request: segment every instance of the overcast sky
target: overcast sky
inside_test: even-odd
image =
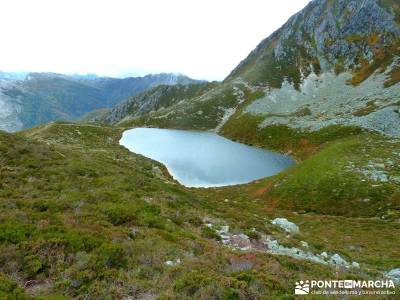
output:
[[[310,0],[0,0],[0,70],[11,71],[47,71],[65,73],[94,73],[111,76],[121,76],[125,74],[140,75],[159,72],[174,72],[186,74],[194,78],[213,80],[222,80],[262,40],[285,23],[288,18],[306,5]]]

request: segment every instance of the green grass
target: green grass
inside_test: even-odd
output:
[[[292,294],[294,281],[302,276],[311,277],[322,273],[329,277],[335,273],[331,268],[283,257],[279,258],[260,253],[244,254],[233,251],[217,243],[218,237],[204,230],[202,218],[219,216],[214,212],[222,209],[224,205],[215,205],[208,197],[214,198],[219,192],[212,190],[199,191],[182,187],[170,180],[167,173],[161,177],[154,167],[166,170],[158,163],[130,153],[117,143],[123,129],[88,125],[74,125],[66,123],[54,123],[25,131],[17,135],[0,133],[1,172],[0,211],[0,294],[11,299],[26,299],[44,297],[55,300],[60,294],[67,298],[112,299],[130,296],[137,297],[146,293],[154,293],[162,299],[194,299],[198,298],[241,299],[259,299]],[[252,268],[240,271],[232,271],[236,260],[251,261]],[[182,259],[182,264],[172,267],[164,265],[166,260]],[[273,267],[279,266],[279,272],[273,274],[267,271]],[[301,268],[302,272],[292,270],[294,265]],[[28,282],[32,283],[24,291],[24,285]]]
[[[383,221],[371,218],[351,218],[347,212],[332,208],[330,198],[315,207],[316,199],[322,199],[329,192],[322,190],[317,195],[312,187],[319,188],[317,179],[326,175],[321,171],[308,179],[309,191],[302,196],[309,201],[303,207],[310,212],[296,216],[294,206],[303,184],[295,185],[305,172],[324,161],[329,165],[329,156],[339,153],[357,157],[355,139],[372,139],[370,153],[389,155],[391,149],[384,140],[367,134],[355,137],[329,130],[314,140],[325,141],[347,135],[343,142],[326,145],[321,152],[298,166],[276,177],[241,186],[212,189],[191,189],[180,186],[170,179],[164,168],[158,163],[131,153],[117,144],[124,128],[62,123],[53,123],[16,134],[0,133],[1,172],[0,211],[0,295],[10,299],[57,299],[70,298],[87,299],[135,297],[151,293],[162,299],[276,299],[292,296],[294,283],[301,278],[329,278],[354,276],[360,278],[376,278],[378,270],[385,270],[396,267],[400,261],[396,249],[400,232],[394,217]],[[367,275],[357,271],[337,270],[330,267],[284,257],[254,252],[244,253],[231,250],[218,243],[219,238],[214,231],[206,229],[202,220],[206,217],[218,225],[228,224],[233,232],[244,232],[256,240],[260,237],[253,230],[273,235],[286,245],[298,246],[300,240],[308,240],[313,250],[340,253],[345,257],[359,262],[370,269]],[[289,238],[266,220],[278,216],[285,216],[299,224],[301,231],[300,235]],[[374,195],[370,196],[372,200],[360,213],[368,214],[375,209]],[[181,259],[181,265],[167,266],[165,261]],[[349,249],[349,246],[363,247],[362,253]],[[293,189],[291,194],[285,194],[284,184]],[[356,202],[349,201],[346,207],[351,210]],[[265,190],[271,183],[280,185]],[[29,281],[34,283],[24,289],[24,284]],[[345,238],[349,234],[354,238],[350,242]],[[393,201],[390,210],[397,210]],[[159,167],[164,174],[153,171]],[[331,189],[335,183],[330,181]]]
[[[164,110],[160,110],[155,112],[146,113],[136,118],[123,120],[117,124],[123,126],[135,127],[140,126],[149,126],[161,128],[172,128],[185,129],[206,130],[211,129],[216,127],[223,115],[222,108],[231,108],[236,106],[238,101],[235,95],[235,91],[232,86],[212,84],[215,88],[211,96],[207,96],[205,100],[200,101],[196,98],[186,99],[182,102],[175,103]],[[176,98],[180,99],[181,96]]]
[[[244,143],[285,153],[290,153],[295,156],[298,160],[303,160],[309,157],[318,151],[324,144],[345,137],[359,135],[363,130],[358,127],[344,126],[334,125],[323,128],[321,130],[312,132],[294,129],[284,125],[273,125],[262,128],[259,126],[265,117],[248,114],[242,114],[238,112],[225,124],[221,131],[222,135],[226,136],[230,138]]]
[[[358,166],[362,168],[368,165],[369,161],[384,161],[396,158],[392,151],[396,150],[398,144],[391,144],[382,138],[365,134],[355,137],[347,138],[333,143],[301,164],[293,168],[289,174],[282,179],[282,183],[270,189],[269,196],[280,198],[279,207],[289,207],[296,211],[302,210],[308,212],[351,216],[355,217],[362,216],[382,216],[389,210],[400,211],[400,184],[392,182],[376,182],[357,171]],[[394,174],[400,174],[400,170],[396,167],[390,171]],[[370,203],[365,205],[364,199],[370,199]],[[368,157],[363,156],[368,151]],[[355,166],[351,167],[350,162]]]

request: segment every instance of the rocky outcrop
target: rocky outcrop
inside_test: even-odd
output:
[[[21,110],[22,106],[21,100],[18,96],[13,98],[6,94],[1,91],[4,89],[10,88],[13,84],[10,80],[0,80],[0,130],[11,132],[15,132],[23,128],[23,124],[19,117],[19,114]]]
[[[129,98],[116,106],[101,119],[107,123],[115,124],[125,119],[133,119],[155,111],[163,111],[163,109],[171,106],[177,103],[182,103],[189,99],[194,98],[205,93],[216,85],[216,83],[205,83],[190,84],[184,85],[180,84],[176,85],[161,85],[141,94]]]
[[[314,0],[301,11],[288,20],[286,24],[269,37],[260,43],[256,49],[231,73],[227,80],[240,77],[254,84],[259,84],[275,88],[279,88],[285,79],[298,88],[303,78],[313,71],[318,73],[336,69],[337,73],[341,70],[351,70],[366,64],[370,65],[374,61],[382,61],[387,66],[394,54],[398,52],[397,46],[400,35],[400,29],[398,21],[399,12],[394,1],[364,0]],[[361,79],[366,79],[370,73],[383,65],[378,64],[371,67]],[[356,79],[355,83],[362,82]]]
[[[309,130],[317,130],[330,125],[354,125],[396,136],[400,135],[400,122],[399,105],[400,83],[384,89],[384,83],[387,77],[385,73],[376,73],[356,87],[345,83],[353,76],[348,72],[337,75],[331,72],[318,75],[312,73],[300,84],[300,90],[296,90],[293,85],[285,81],[280,89],[274,89],[265,92],[265,96],[256,100],[245,108],[245,112],[256,115],[265,116],[264,121],[260,124],[260,128],[272,125],[287,125],[294,128]]]
[[[277,239],[270,235],[253,231],[261,237],[258,240],[254,239],[243,233],[234,233],[230,232],[230,227],[226,225],[220,226],[216,226],[211,223],[207,223],[206,226],[214,231],[221,238],[221,243],[236,250],[245,251],[259,251],[277,255],[283,255],[302,260],[306,260],[321,264],[334,266],[338,268],[360,268],[360,265],[356,262],[349,263],[337,253],[329,255],[325,252],[318,254],[313,253],[309,248],[308,243],[304,241],[300,241],[301,247],[290,247],[281,245]],[[271,221],[271,223],[280,227],[290,233],[299,233],[298,226],[284,218],[277,218]]]
[[[272,219],[271,223],[280,227],[284,230],[289,233],[296,234],[300,233],[299,227],[296,224],[289,221],[285,218],[277,218],[273,220]]]

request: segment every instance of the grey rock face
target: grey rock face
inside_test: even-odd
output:
[[[118,122],[126,118],[130,118],[132,119],[157,110],[162,111],[164,108],[169,107],[180,102],[184,102],[191,98],[201,95],[212,87],[212,84],[204,82],[204,83],[189,84],[185,85],[180,84],[174,85],[160,85],[150,90],[129,98],[114,107],[103,119],[105,122],[113,124]],[[200,110],[198,113],[201,114]]]
[[[394,1],[366,0],[313,0],[301,11],[288,20],[286,24],[258,45],[256,49],[232,72],[226,81],[232,84],[239,79],[263,91],[264,95],[248,105],[242,112],[265,117],[259,128],[275,125],[286,125],[295,129],[315,131],[330,125],[354,125],[393,136],[400,136],[400,116],[399,112],[400,82],[389,84],[393,72],[398,72],[400,65],[400,34],[399,11]]]
[[[395,21],[395,15],[381,6],[377,0],[339,0],[335,1],[321,0],[314,0],[303,10],[291,18],[284,26],[281,30],[275,51],[275,56],[284,59],[288,50],[287,40],[293,37],[298,46],[304,46],[311,56],[326,57],[333,64],[337,63],[339,58],[345,58],[347,67],[353,64],[358,64],[354,61],[361,52],[365,57],[372,58],[374,48],[382,46],[389,43],[400,36],[400,30]],[[375,44],[373,45],[367,41],[370,37],[379,32],[379,37]]]
[[[289,221],[285,218],[277,218],[273,220],[272,219],[271,223],[280,227],[289,233],[296,234],[300,232],[299,227],[294,223]]]
[[[21,100],[17,97],[13,98],[3,92],[3,89],[7,89],[14,84],[10,81],[0,80],[0,130],[2,130],[10,132],[14,132],[22,129],[23,125],[21,121],[18,116],[21,110],[22,105],[21,104]]]
[[[260,127],[278,124],[308,130],[318,130],[324,127],[337,124],[358,126],[393,136],[400,136],[400,121],[399,106],[400,84],[385,88],[384,83],[387,78],[387,73],[376,73],[356,87],[346,84],[347,80],[352,76],[348,73],[343,73],[337,76],[329,71],[318,75],[312,73],[301,83],[300,90],[296,90],[292,84],[285,82],[280,89],[267,90],[265,96],[256,100],[247,107],[244,112],[266,116]]]
[[[396,45],[400,36],[400,28],[397,20],[399,12],[384,6],[380,0],[313,0],[304,9],[292,17],[278,30],[260,43],[254,51],[233,71],[228,79],[240,76],[254,81],[254,73],[259,73],[262,78],[262,72],[275,72],[275,78],[286,63],[291,65],[291,71],[279,75],[283,78],[287,77],[293,80],[297,71],[306,75],[315,68],[310,64],[319,65],[323,71],[332,70],[336,65],[340,65],[346,70],[360,65],[361,59],[372,61],[379,51],[384,52],[389,48]],[[274,76],[268,76],[267,85],[273,81]],[[268,55],[272,51],[274,55]],[[265,65],[270,66],[266,70]]]

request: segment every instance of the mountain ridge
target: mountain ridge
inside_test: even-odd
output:
[[[74,120],[95,109],[111,107],[125,98],[160,84],[172,85],[177,84],[186,84],[200,81],[195,80],[183,75],[168,73],[152,74],[142,77],[136,77],[122,78],[77,76],[54,73],[38,73],[33,72],[26,75],[24,79],[12,79],[0,80],[0,106],[2,110],[0,116],[0,128],[10,131],[14,131],[55,120]]]
[[[144,125],[191,129],[216,130],[225,135],[241,140],[247,140],[245,131],[238,136],[236,129],[241,127],[240,122],[252,119],[255,126],[250,131],[259,132],[271,126],[287,126],[290,131],[314,131],[330,125],[356,126],[390,135],[400,135],[398,94],[400,94],[400,12],[399,5],[394,0],[366,0],[362,1],[324,0],[313,0],[304,9],[290,18],[283,26],[261,42],[228,76],[222,83],[209,92],[181,103],[175,103],[161,112],[154,111],[150,114],[145,114],[141,119],[146,121]],[[131,124],[140,125],[140,121],[131,119]]]
[[[127,99],[109,111],[95,112],[96,124],[53,122],[27,129],[15,134],[0,132],[0,298],[19,299],[249,299],[295,299],[294,290],[299,281],[327,279],[400,282],[400,190],[399,87],[397,50],[378,63],[359,59],[359,66],[325,67],[289,37],[289,45],[282,34],[282,51],[292,58],[288,66],[277,63],[273,49],[261,47],[256,58],[257,66],[253,71],[253,57],[239,68],[237,74],[220,83],[203,83],[171,86],[161,85]],[[160,163],[129,151],[119,144],[123,131],[136,126],[210,130],[240,142],[292,155],[298,163],[284,172],[243,185],[207,189],[186,187],[178,184]],[[352,3],[356,12],[365,5],[378,5],[392,14],[395,23],[398,0],[364,1],[318,0],[304,10],[304,14],[315,9],[327,13],[336,5]],[[355,49],[370,50],[369,37],[352,36],[348,43]],[[381,294],[378,298],[393,299],[393,294]],[[385,292],[399,294],[398,286]],[[349,61],[356,58],[349,53]]]

